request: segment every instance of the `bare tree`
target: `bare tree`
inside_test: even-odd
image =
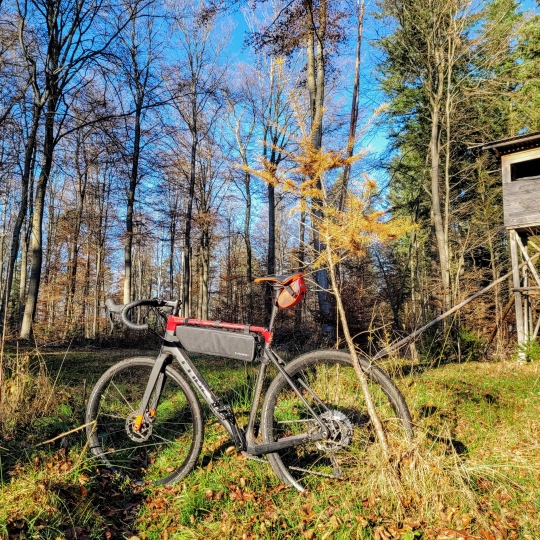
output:
[[[179,35],[176,43],[180,56],[178,63],[172,67],[168,75],[168,85],[171,96],[171,103],[187,128],[189,135],[189,169],[187,173],[188,184],[185,216],[184,245],[182,266],[183,278],[182,303],[183,315],[188,316],[190,312],[191,294],[192,254],[191,235],[193,223],[193,213],[197,171],[197,159],[200,146],[207,136],[220,111],[221,102],[218,98],[227,68],[221,62],[221,44],[213,40],[213,22],[210,18],[202,23],[196,7],[188,3],[185,7],[186,16],[178,22]]]
[[[123,299],[124,303],[130,303],[133,297],[132,268],[132,258],[134,227],[134,212],[137,190],[143,175],[142,165],[145,139],[144,123],[148,121],[149,109],[156,104],[159,80],[153,72],[156,68],[163,48],[163,43],[158,37],[160,30],[156,3],[136,0],[127,2],[122,6],[130,15],[129,23],[123,28],[119,28],[119,39],[112,62],[122,75],[115,85],[121,110],[124,115],[124,137],[120,144],[124,146],[124,151],[128,180],[126,188],[126,210],[125,225],[126,229],[124,251],[124,276]]]
[[[120,28],[111,30],[107,22],[106,12],[112,14],[105,0],[78,2],[71,0],[21,0],[18,4],[20,19],[20,45],[31,75],[34,103],[42,107],[44,115],[44,130],[40,161],[39,176],[37,180],[32,219],[31,246],[31,267],[27,299],[21,329],[21,338],[30,339],[32,324],[36,309],[42,269],[43,247],[43,234],[42,227],[46,192],[53,164],[55,149],[63,134],[63,129],[70,107],[70,98],[75,91],[80,91],[85,84],[85,70],[106,51],[118,32],[128,20],[124,14],[118,13]],[[40,30],[34,40],[36,27]]]

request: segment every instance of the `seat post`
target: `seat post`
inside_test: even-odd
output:
[[[270,333],[273,329],[274,324],[278,309],[277,302],[277,291],[283,287],[273,285],[272,288],[272,308],[270,320],[268,327],[268,331],[269,329]]]

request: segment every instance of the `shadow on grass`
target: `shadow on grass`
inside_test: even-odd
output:
[[[135,535],[136,521],[150,493],[149,488],[136,486],[103,467],[85,452],[86,438],[83,431],[62,437],[50,444],[42,445],[43,441],[54,438],[81,425],[85,410],[84,399],[88,397],[95,382],[108,367],[123,358],[135,356],[152,356],[151,352],[128,351],[98,352],[91,354],[85,351],[72,351],[66,360],[65,355],[45,354],[49,374],[54,380],[60,370],[59,385],[54,391],[62,396],[48,418],[35,418],[26,426],[22,426],[10,437],[0,441],[0,498],[5,512],[0,511],[0,538],[63,538],[84,540],[92,538],[128,538]],[[215,381],[221,383],[215,391],[223,402],[231,405],[242,417],[248,412],[254,380],[252,373],[254,366],[248,371],[242,363],[215,359],[212,363],[205,359],[201,368],[205,373],[214,374]],[[233,443],[228,439],[202,461],[222,457]],[[271,377],[264,382],[267,388]]]

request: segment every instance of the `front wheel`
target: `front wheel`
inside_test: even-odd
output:
[[[200,453],[203,440],[204,425],[200,402],[191,387],[184,378],[170,366],[165,367],[162,389],[157,400],[152,395],[149,403],[157,403],[155,409],[145,415],[141,428],[137,433],[132,428],[155,361],[151,358],[139,357],[123,360],[106,371],[96,384],[89,398],[86,414],[87,431],[90,451],[106,465],[116,472],[137,482],[167,484],[181,479],[193,469]]]
[[[284,368],[300,390],[303,398],[324,423],[329,434],[327,438],[266,455],[276,475],[284,483],[303,491],[305,483],[311,484],[322,477],[353,480],[355,471],[365,463],[367,451],[376,439],[367,410],[363,393],[349,354],[343,351],[331,350],[322,350],[302,355],[290,363]],[[282,374],[278,374],[270,386],[262,408],[262,435],[264,443],[271,443],[285,437],[307,433],[317,434],[320,428],[313,416]],[[409,440],[412,436],[412,423],[410,413],[402,395],[385,372],[362,357],[360,363],[368,378],[372,398],[389,440]]]

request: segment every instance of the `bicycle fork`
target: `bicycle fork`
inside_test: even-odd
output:
[[[174,357],[179,363],[182,369],[199,391],[213,412],[231,437],[236,447],[241,451],[246,450],[246,443],[245,434],[242,429],[238,427],[235,416],[230,406],[222,402],[215,394],[187,355],[175,345],[164,345],[154,364],[140,406],[133,424],[133,430],[139,432],[142,427],[145,417],[149,416],[150,421],[155,417],[156,411],[165,380],[165,369]]]

